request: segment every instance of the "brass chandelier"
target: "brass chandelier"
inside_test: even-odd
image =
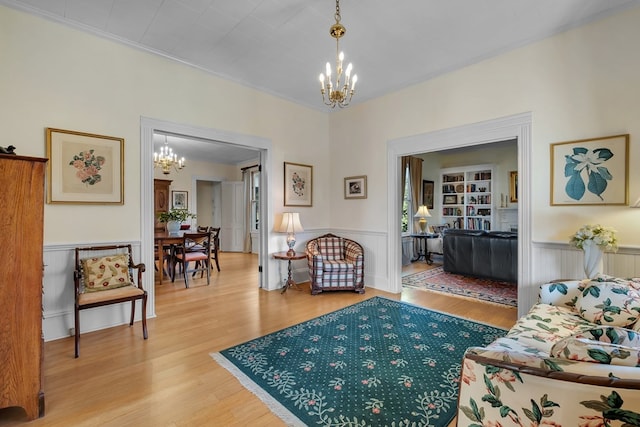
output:
[[[357,74],[351,78],[352,65],[350,62],[344,72],[344,81],[343,78],[343,67],[344,53],[339,50],[339,39],[345,34],[346,29],[340,22],[341,17],[340,12],[339,0],[336,0],[335,24],[330,27],[329,34],[336,39],[336,78],[334,84],[331,79],[332,72],[330,63],[326,62],[326,76],[321,73],[319,79],[321,86],[321,92],[324,104],[333,108],[337,105],[341,108],[348,106],[354,93],[354,88],[357,81]]]
[[[167,137],[165,134],[165,142],[164,146],[160,148],[160,153],[154,152],[154,167],[161,167],[163,174],[167,175],[171,173],[170,172],[172,167],[177,171],[178,171],[185,167],[185,161],[184,157],[179,158],[168,145]]]

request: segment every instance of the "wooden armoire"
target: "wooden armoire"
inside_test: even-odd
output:
[[[166,212],[170,210],[170,187],[172,180],[158,179],[154,179],[154,228],[156,232],[165,230],[165,224],[158,222],[158,214],[162,212]]]
[[[0,154],[0,244],[3,254],[3,260],[0,264],[0,366],[0,408],[14,406],[23,407],[29,420],[44,416],[42,311],[43,273],[44,176],[47,159]]]

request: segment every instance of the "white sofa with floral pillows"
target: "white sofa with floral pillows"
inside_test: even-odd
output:
[[[507,334],[486,347],[474,347],[468,349],[463,360],[458,410],[458,426],[577,426],[586,427],[615,426],[640,426],[640,279],[622,279],[601,275],[595,279],[555,282],[542,285],[538,302]]]

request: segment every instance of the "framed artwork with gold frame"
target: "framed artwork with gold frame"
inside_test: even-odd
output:
[[[509,182],[509,201],[512,203],[517,203],[518,201],[518,197],[517,193],[518,187],[518,172],[516,171],[510,171]]]
[[[48,174],[47,203],[54,204],[124,204],[124,139],[122,138],[51,128],[46,128],[46,151],[49,161],[47,166]]]

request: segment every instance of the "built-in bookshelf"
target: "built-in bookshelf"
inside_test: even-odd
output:
[[[493,165],[477,165],[464,167],[441,169],[442,208],[442,220],[455,228],[483,230],[491,230],[493,223],[493,195],[492,191],[493,183]]]

